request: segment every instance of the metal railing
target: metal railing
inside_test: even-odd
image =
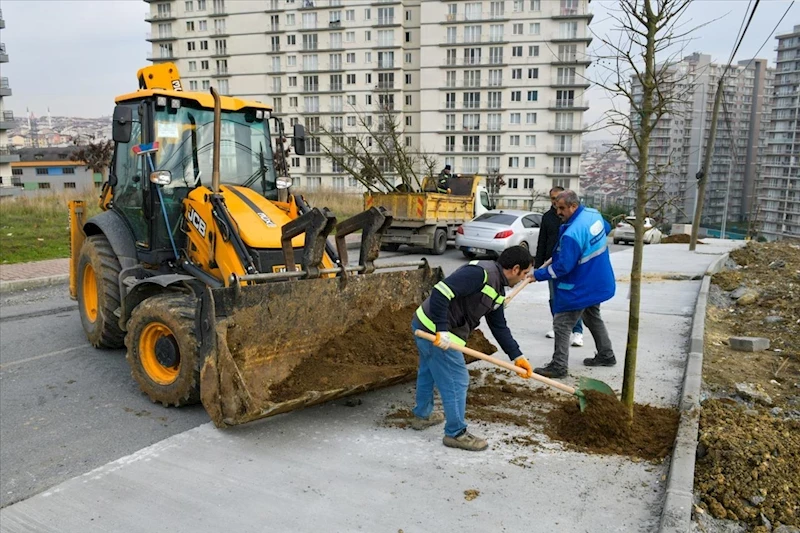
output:
[[[3,111],[2,116],[3,121],[14,121],[14,116],[13,111]]]

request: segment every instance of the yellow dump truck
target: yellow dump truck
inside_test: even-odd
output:
[[[388,210],[393,216],[391,226],[384,231],[381,242],[382,250],[395,251],[403,244],[428,248],[432,254],[439,255],[445,252],[448,240],[453,240],[460,225],[485,212],[494,208],[491,204],[488,192],[480,176],[461,176],[448,178],[449,193],[425,192],[426,186],[432,179],[427,177],[422,192],[364,193],[364,209],[381,206]]]

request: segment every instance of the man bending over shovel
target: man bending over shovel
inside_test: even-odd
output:
[[[596,356],[582,361],[587,366],[612,366],[617,363],[606,327],[600,315],[600,304],[615,296],[615,279],[607,246],[607,236],[610,227],[598,211],[582,206],[575,191],[565,190],[558,195],[555,205],[557,214],[563,222],[559,229],[559,237],[551,260],[531,274],[536,281],[553,281],[555,288],[553,297],[554,353],[552,361],[545,366],[534,369],[535,373],[551,378],[562,378],[567,376],[571,330],[581,317],[591,333],[597,348]]]
[[[503,350],[517,366],[528,372],[522,377],[530,377],[532,371],[529,363],[522,354],[507,325],[504,314],[504,286],[512,287],[530,274],[532,258],[528,250],[519,245],[504,250],[497,261],[471,261],[437,284],[431,294],[417,310],[412,323],[412,330],[427,330],[437,337],[433,343],[415,336],[419,357],[416,397],[416,405],[413,410],[412,428],[420,430],[446,421],[443,442],[445,446],[480,452],[488,447],[487,441],[468,432],[465,420],[466,401],[469,377],[464,358],[460,352],[450,348],[451,344],[465,345],[469,335],[479,324],[481,318],[485,317],[491,331]],[[438,389],[443,403],[444,415],[433,411],[434,386]]]

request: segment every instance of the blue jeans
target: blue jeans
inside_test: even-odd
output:
[[[553,298],[555,289],[553,280],[548,280],[548,284],[550,295],[549,304],[551,313],[554,317],[553,308]],[[572,329],[572,333],[576,333],[583,334],[583,322],[580,317]]]
[[[446,420],[444,430],[446,436],[455,437],[462,433],[467,427],[465,416],[467,391],[469,383],[469,374],[462,354],[454,349],[444,350],[436,347],[430,341],[414,336],[419,354],[419,363],[416,390],[416,404],[412,413],[419,418],[427,418],[432,414],[434,403],[434,385],[439,391],[443,405]],[[411,322],[412,332],[417,329],[428,331],[415,317]]]

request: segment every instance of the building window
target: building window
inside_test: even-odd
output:
[[[513,32],[512,30],[513,35],[523,35],[523,31],[524,25],[521,23],[516,23],[512,25]]]
[[[405,119],[405,125],[408,126],[412,126],[412,117],[410,116],[406,116]]]
[[[519,146],[520,144],[520,136],[518,135],[511,135],[510,138],[510,145],[515,146]]]
[[[524,189],[533,189],[534,187],[534,178],[525,178],[524,181]]]
[[[201,70],[209,70],[209,61],[207,60],[201,60]]]
[[[515,157],[509,157],[508,164],[509,168],[518,168],[519,166],[519,157],[513,156]]]
[[[48,173],[49,173],[47,168],[36,168],[36,175],[48,175]]]
[[[64,174],[75,174],[75,168],[73,167],[64,167],[66,168],[62,168],[63,175]]]
[[[532,91],[528,91],[527,94],[527,101],[531,102],[532,101],[538,101],[538,91],[534,90]]]
[[[188,42],[187,43],[187,50],[190,52],[195,51],[195,42],[191,41],[190,41]]]
[[[539,55],[539,47],[538,45],[528,46],[528,56],[533,57],[538,57]],[[520,50],[520,56],[522,55]]]
[[[555,187],[561,187],[565,189],[565,190],[569,190],[571,189],[570,184],[571,180],[567,178],[557,178],[552,180],[552,186]]]
[[[513,102],[517,102],[521,101],[521,91],[512,91],[511,94],[511,101]]]
[[[518,187],[518,178],[510,178],[508,179],[507,188],[510,189],[517,189]]]
[[[539,35],[540,33],[540,23],[530,23],[529,26],[529,34],[532,35]]]
[[[75,189],[76,187],[76,183],[74,182],[64,182],[63,187],[64,185],[64,189]]]
[[[48,182],[38,182],[38,189],[49,189],[51,188],[51,184]]]
[[[534,135],[526,135],[526,146],[531,147],[535,147],[536,145],[536,136]]]
[[[294,35],[288,35],[287,38],[287,44],[290,45],[296,45],[296,36]]]
[[[193,1],[191,0],[185,2],[185,11],[188,12],[193,12],[194,10],[193,5]]]
[[[511,113],[510,116],[510,124],[520,124],[521,122],[521,117],[520,113]]]
[[[19,176],[23,175],[23,169],[19,168],[12,168],[12,175],[16,175]]]
[[[531,79],[538,79],[539,74],[538,70],[540,70],[537,68],[529,68],[528,71],[528,78]]]
[[[526,123],[529,124],[536,124],[537,122],[537,113],[527,113],[526,116]]]
[[[512,56],[515,57],[522,57],[522,46],[516,46],[512,47]]]
[[[516,69],[512,69],[512,79],[522,79],[522,69],[520,68]]]
[[[186,24],[186,31],[189,32],[194,32],[195,28],[194,23],[194,21],[187,21]]]
[[[203,40],[201,41],[200,42],[200,50],[207,51],[208,49],[208,42],[207,40]]]
[[[527,168],[534,168],[535,166],[535,157],[525,157],[524,160],[524,167]]]

